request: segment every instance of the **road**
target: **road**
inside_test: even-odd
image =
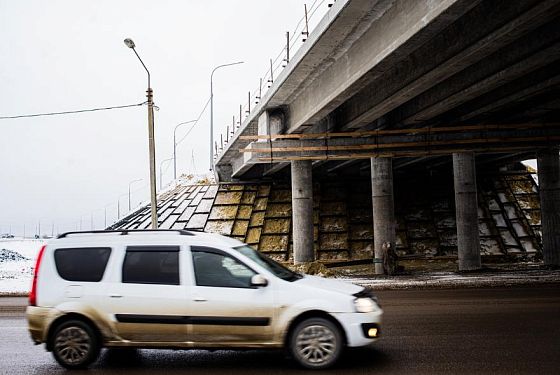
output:
[[[385,314],[382,339],[373,347],[347,351],[339,364],[329,373],[336,374],[516,374],[560,374],[560,284],[538,286],[483,289],[385,291],[378,292]],[[188,374],[192,375],[227,374],[259,375],[290,374],[307,374],[311,373],[300,369],[280,351],[217,352],[148,350],[125,352],[106,349],[87,374]],[[42,346],[33,346],[26,330],[26,322],[21,313],[0,310],[0,374],[73,374],[60,368]]]

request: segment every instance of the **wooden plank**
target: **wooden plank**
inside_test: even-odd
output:
[[[474,149],[460,148],[453,148],[455,149],[437,150],[409,151],[398,151],[370,153],[354,153],[343,155],[327,155],[303,156],[292,156],[276,157],[272,158],[268,157],[262,157],[256,159],[260,162],[277,162],[299,160],[340,160],[363,159],[368,159],[374,157],[414,157],[435,155],[448,155],[454,153],[472,151]],[[501,153],[514,152],[523,150],[527,150],[529,146],[524,146],[520,147],[510,147],[497,149],[493,148],[480,148],[473,151],[482,153],[486,152]]]
[[[503,143],[507,142],[512,143],[524,142],[555,141],[560,141],[560,136],[541,136],[537,137],[509,138],[500,137],[490,138],[480,138],[444,141],[405,142],[378,144],[370,144],[343,146],[325,146],[291,147],[271,147],[255,149],[248,148],[239,150],[240,152],[247,153],[264,154],[272,152],[300,152],[323,151],[339,151],[370,150],[405,147],[409,148],[420,147],[441,146],[464,145],[482,143]],[[532,147],[535,145],[531,145],[527,147]]]
[[[319,139],[330,138],[349,137],[354,138],[358,137],[403,134],[418,134],[431,133],[454,132],[474,131],[481,130],[497,130],[526,129],[541,128],[560,125],[560,123],[525,123],[523,124],[495,124],[479,125],[457,126],[428,127],[390,130],[380,130],[348,132],[341,132],[286,134],[264,135],[254,135],[240,136],[239,139],[244,140],[258,140],[281,139]]]

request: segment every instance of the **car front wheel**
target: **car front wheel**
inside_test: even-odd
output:
[[[68,369],[73,369],[84,368],[96,360],[100,349],[98,340],[92,328],[86,323],[79,320],[70,320],[59,325],[56,329],[52,337],[52,341],[51,345],[54,357],[59,364]]]
[[[339,329],[335,324],[328,320],[323,318],[310,318],[299,323],[295,328],[290,338],[290,352],[299,364],[310,369],[324,369],[333,365],[339,357],[343,348],[343,342],[342,335]]]

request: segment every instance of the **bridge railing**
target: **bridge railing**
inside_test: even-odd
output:
[[[286,37],[286,43],[274,59],[270,58],[266,69],[259,79],[259,83],[253,90],[249,92],[244,104],[240,104],[239,109],[239,113],[232,115],[232,123],[224,126],[220,139],[220,143],[215,142],[214,149],[214,160],[216,160],[237,130],[240,128],[243,122],[266,94],[272,85],[273,81],[289,63],[291,58],[299,49],[304,44],[319,22],[336,0],[314,0],[308,8],[306,3],[302,11],[303,15],[299,20],[292,32],[287,32]]]

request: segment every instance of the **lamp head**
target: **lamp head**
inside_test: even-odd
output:
[[[125,45],[130,48],[134,49],[135,48],[135,44],[132,39],[128,38],[127,37],[124,41]]]

